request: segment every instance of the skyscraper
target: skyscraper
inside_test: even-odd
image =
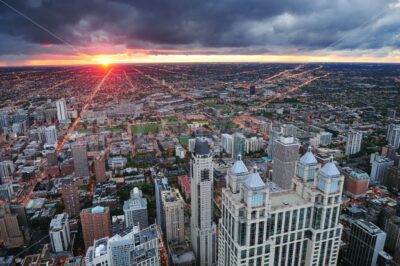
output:
[[[246,137],[241,133],[237,132],[233,134],[233,147],[232,158],[236,159],[239,154],[243,156],[245,155],[246,151]]]
[[[185,203],[178,189],[174,188],[171,188],[168,190],[161,191],[162,207],[162,225],[165,236],[168,243],[172,242],[177,243],[181,243],[185,241],[185,236],[184,213]]]
[[[226,153],[231,154],[233,153],[233,136],[230,134],[222,134],[221,137],[221,141],[223,149]]]
[[[105,156],[103,152],[100,153],[100,154],[95,157],[94,165],[95,171],[96,182],[100,183],[105,182],[107,181],[106,174],[105,175],[106,170],[105,163]]]
[[[329,132],[320,132],[319,134],[318,132],[319,142],[320,140],[320,145],[326,146],[327,145],[331,144],[332,142],[332,136],[333,134]]]
[[[212,156],[207,141],[204,139],[196,139],[194,151],[192,155],[190,175],[191,181],[191,207],[192,211],[191,220],[191,236],[192,246],[199,266],[211,266],[215,261],[215,232],[214,234],[215,227],[212,216],[213,204],[213,167]]]
[[[57,134],[56,127],[53,125],[45,128],[45,144],[50,146],[54,146],[57,145]]]
[[[18,220],[18,215],[12,212],[10,208],[9,204],[3,203],[0,206],[0,242],[7,248],[14,248],[21,247],[24,243],[24,239]]]
[[[65,178],[60,182],[62,182],[61,189],[62,197],[65,208],[65,210],[69,215],[71,217],[75,217],[79,215],[80,211],[80,205],[79,198],[78,185],[76,181],[72,178]]]
[[[127,227],[138,226],[142,229],[148,227],[148,221],[147,200],[142,195],[142,191],[135,187],[131,191],[130,199],[124,202],[123,208],[125,219],[125,224]]]
[[[106,237],[95,240],[87,250],[85,258],[85,266],[91,266],[103,265],[114,266],[128,266],[133,265],[142,266],[147,265],[156,266],[160,265],[160,254],[158,229],[156,225],[152,225],[142,230],[137,227],[132,227],[128,228],[123,232],[112,237]]]
[[[380,155],[375,155],[373,160],[372,163],[370,178],[371,178],[371,182],[376,183],[380,183],[383,179],[387,170],[389,167],[394,165],[394,161],[384,157],[378,156]]]
[[[92,245],[94,240],[102,238],[111,236],[111,221],[109,209],[108,207],[97,206],[93,208],[82,209],[80,216],[82,227],[82,232],[86,249]]]
[[[375,266],[377,261],[379,252],[383,251],[385,241],[386,237],[386,233],[382,231],[379,227],[372,223],[366,220],[361,219],[353,222],[351,226],[349,245],[345,258],[345,266]]]
[[[154,179],[155,185],[155,190],[156,210],[156,222],[162,232],[162,225],[163,221],[162,212],[162,207],[161,192],[169,189],[168,180],[167,178],[161,175],[159,175]]]
[[[396,149],[400,148],[400,124],[389,124],[388,127],[386,139],[390,145]]]
[[[291,189],[292,185],[292,179],[294,175],[295,171],[296,162],[298,158],[299,144],[293,137],[281,137],[275,141],[273,148],[274,149],[273,154],[274,154],[273,161],[273,172],[272,176],[274,183],[278,185],[281,189]]]
[[[53,252],[58,252],[67,251],[69,247],[70,243],[70,232],[69,225],[68,214],[64,213],[56,215],[56,216],[51,220],[49,232],[51,243],[52,248]]]
[[[360,152],[361,148],[362,138],[362,132],[352,130],[348,132],[347,136],[347,140],[346,144],[345,153],[347,155],[351,155]]]
[[[5,183],[4,181],[8,181],[5,179],[10,179],[14,173],[15,169],[13,161],[10,160],[0,161],[0,184]]]
[[[88,160],[87,153],[87,147],[86,143],[82,142],[78,143],[74,143],[72,146],[72,155],[73,153],[74,166],[75,176],[80,177],[85,176],[89,176]]]
[[[56,101],[57,117],[58,120],[60,121],[68,119],[67,112],[66,102],[64,98],[61,99]]]
[[[222,200],[218,254],[218,266],[246,265],[336,265],[337,261],[342,227],[339,221],[340,200],[342,191],[343,179],[332,160],[320,170],[320,166],[312,153],[308,151],[297,164],[296,173],[293,177],[294,190],[284,191],[270,188],[272,184],[264,182],[258,173],[257,168],[250,174],[244,164],[239,159],[227,173],[227,187],[222,189]]]

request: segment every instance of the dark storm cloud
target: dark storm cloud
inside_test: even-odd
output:
[[[79,0],[60,1],[56,0],[30,0],[20,1],[2,0],[10,4],[18,10],[73,45],[80,47],[102,43],[122,44],[129,48],[143,48],[153,50],[156,54],[158,49],[183,49],[189,52],[194,49],[208,49],[210,53],[220,53],[231,52],[236,53],[283,52],[296,50],[341,49],[363,49],[387,47],[399,48],[400,44],[399,37],[400,22],[399,9],[394,0],[343,0],[339,1],[327,0],[282,0],[278,1],[266,0],[137,0],[133,1]],[[63,42],[42,30],[0,2],[0,54],[36,53],[44,44],[52,44],[59,45]]]

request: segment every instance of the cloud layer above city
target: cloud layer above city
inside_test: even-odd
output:
[[[114,60],[131,58],[160,57],[167,56],[171,57],[204,55],[223,58],[231,55],[251,58],[259,56],[286,57],[316,57],[382,58],[382,61],[397,61],[400,56],[400,0],[340,0],[336,1],[292,0],[273,1],[269,0],[195,0],[191,1],[175,0],[117,1],[95,0],[72,0],[68,1],[40,0],[13,1],[0,0],[0,61],[4,65],[35,60],[85,61],[96,55],[108,55]]]

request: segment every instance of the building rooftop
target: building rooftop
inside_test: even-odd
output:
[[[333,161],[333,157],[331,157],[329,162],[327,163],[321,168],[320,173],[321,175],[325,177],[332,178],[339,177],[340,175],[340,173],[337,167]]]
[[[68,214],[64,213],[63,213],[56,215],[51,221],[50,226],[50,230],[53,231],[61,230],[65,224],[67,221],[68,223]]]
[[[354,221],[356,222],[353,222],[364,230],[368,232],[369,234],[374,235],[382,233],[384,233],[379,227],[372,223],[366,220],[362,219],[358,220]]]
[[[239,175],[248,174],[248,172],[249,172],[247,168],[241,159],[241,157],[239,154],[239,158],[235,162],[231,168],[231,172],[236,175]]]
[[[257,171],[257,169],[255,166],[253,169],[253,173],[247,178],[244,184],[247,188],[252,189],[258,189],[265,188],[265,184]]]
[[[300,197],[299,195],[292,191],[283,191],[285,192],[280,192],[270,193],[271,210],[275,210],[281,208],[298,206],[305,205],[309,204],[311,207],[312,203],[309,202]]]
[[[195,144],[194,153],[198,155],[206,155],[210,153],[208,143],[203,137],[203,139],[197,138],[195,142]]]

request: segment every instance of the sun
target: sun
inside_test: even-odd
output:
[[[111,63],[111,59],[107,57],[98,57],[97,59],[96,57],[96,62],[100,65],[104,66],[105,67],[109,66]]]

